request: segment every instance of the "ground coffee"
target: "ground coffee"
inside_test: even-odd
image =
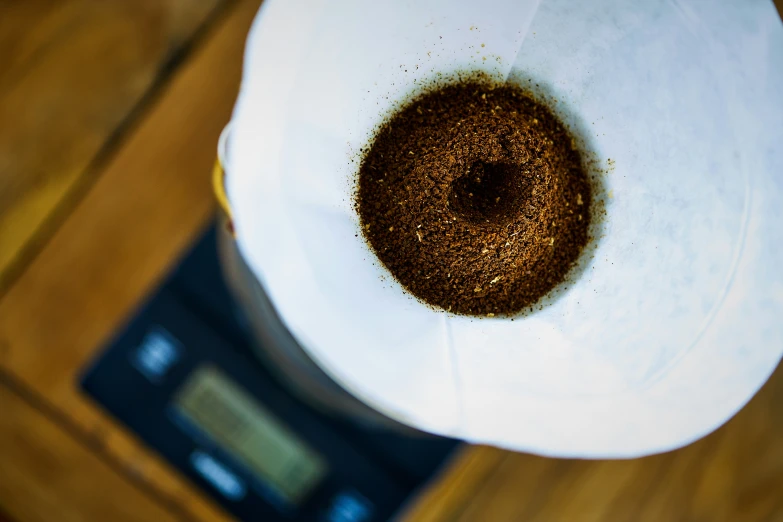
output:
[[[364,235],[379,258],[406,289],[426,302],[458,314],[481,315],[513,314],[531,306],[563,280],[588,240],[592,188],[571,137],[552,112],[515,87],[468,82],[451,85],[420,96],[391,117],[379,130],[361,165],[356,202]]]

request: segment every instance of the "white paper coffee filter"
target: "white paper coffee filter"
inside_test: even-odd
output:
[[[228,187],[240,249],[291,332],[319,365],[354,395],[393,418],[428,431],[509,448],[556,456],[623,457],[655,453],[683,445],[717,428],[747,402],[773,371],[783,351],[783,26],[769,1],[626,0],[462,1],[266,0],[248,40],[244,77],[229,142]],[[473,319],[434,311],[405,293],[364,243],[351,199],[360,153],[378,122],[421,84],[438,75],[468,70],[526,82],[558,100],[559,111],[607,170],[603,183],[608,197],[602,235],[578,280],[559,298],[541,310],[520,319]]]

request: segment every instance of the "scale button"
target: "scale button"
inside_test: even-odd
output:
[[[146,335],[131,357],[133,366],[152,382],[157,383],[161,382],[170,369],[180,360],[182,348],[178,341],[168,332],[160,327],[153,327]]]
[[[370,501],[354,490],[341,492],[333,498],[331,506],[326,515],[323,522],[365,522],[369,520],[373,512],[373,506]]]
[[[190,461],[193,467],[199,474],[203,478],[208,482],[224,496],[230,500],[234,501],[238,501],[244,498],[246,493],[246,487],[243,481],[234,473],[223,464],[215,459],[211,456],[201,451],[194,451],[190,457]]]

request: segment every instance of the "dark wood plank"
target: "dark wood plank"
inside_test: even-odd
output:
[[[244,41],[261,0],[239,0],[166,86],[146,115],[106,165],[93,186],[0,302],[0,369],[67,416],[82,436],[122,465],[123,472],[155,490],[196,520],[225,520],[225,514],[94,406],[77,389],[78,376],[107,338],[136,308],[140,301],[211,218],[215,209],[210,181],[219,133],[230,117],[240,80]],[[48,520],[59,520],[56,512]]]
[[[217,8],[229,0],[27,0],[0,2],[0,118],[0,292],[8,285],[11,267],[22,267],[31,252],[29,248],[37,233],[45,233],[45,221],[79,184],[96,173],[89,168],[160,77],[166,74],[170,62],[189,42],[195,33],[215,15]]]
[[[464,449],[451,460],[440,473],[403,511],[402,521],[408,522],[455,521],[471,504],[476,493],[482,489],[488,481],[497,476],[499,468],[508,456],[508,452],[493,447],[477,446]]]
[[[148,496],[119,475],[96,454],[77,442],[45,415],[6,387],[0,384],[0,495],[3,510],[11,519],[21,522],[82,522],[89,521],[140,522],[145,521],[174,522],[177,518]],[[0,512],[0,521],[5,519]]]

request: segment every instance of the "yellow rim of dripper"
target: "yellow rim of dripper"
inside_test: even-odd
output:
[[[225,127],[220,136],[218,144],[218,156],[213,167],[212,178],[212,182],[213,190],[217,203],[227,219],[227,225],[230,232],[234,235],[233,218],[230,203],[225,188],[225,175],[224,162],[226,142],[230,128],[230,124]]]

